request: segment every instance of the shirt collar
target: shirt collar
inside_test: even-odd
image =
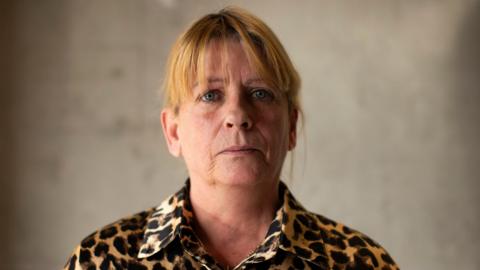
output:
[[[137,258],[146,258],[156,253],[171,243],[180,232],[181,225],[191,224],[190,220],[193,216],[193,214],[190,207],[185,207],[185,197],[188,195],[189,185],[188,179],[185,186],[180,190],[166,199],[157,207],[155,209],[147,221],[142,246],[141,245]]]
[[[282,209],[282,222],[279,248],[314,264],[320,269],[329,269],[328,262],[328,257],[325,250],[324,239],[326,232],[318,226],[320,217],[306,210],[294,197],[284,183],[280,182],[280,190],[284,189],[284,199]]]
[[[301,204],[294,198],[284,183],[280,181],[279,186],[279,196],[281,200],[281,206],[277,211],[263,243],[243,262],[248,263],[256,263],[270,259],[276,254],[279,248],[289,253],[293,254],[318,266],[326,266],[327,257],[322,239],[321,230],[318,226],[314,214],[305,210]],[[167,246],[178,236],[185,248],[200,258],[208,256],[196,239],[191,226],[193,213],[189,200],[189,179],[184,187],[161,203],[153,212],[147,222],[142,245],[138,254],[138,258],[146,258],[156,253]],[[308,227],[317,232],[317,236],[304,233],[302,227]],[[189,237],[180,237],[186,234],[194,234]],[[193,243],[184,239],[194,239]]]

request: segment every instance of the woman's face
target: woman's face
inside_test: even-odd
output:
[[[162,121],[170,152],[175,155],[184,157],[191,181],[206,181],[210,183],[234,185],[257,184],[261,181],[277,181],[279,177],[286,152],[294,147],[296,142],[296,129],[297,111],[289,113],[287,100],[285,94],[270,87],[255,74],[240,43],[236,41],[227,41],[227,56],[223,65],[221,56],[223,49],[218,41],[209,43],[205,57],[205,67],[206,85],[194,84],[192,94],[181,106],[177,115],[173,116],[171,111],[162,113]]]

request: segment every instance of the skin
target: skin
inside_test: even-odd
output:
[[[161,117],[162,125],[169,150],[172,155],[183,158],[186,164],[191,182],[190,196],[195,217],[194,229],[207,251],[219,262],[226,266],[235,266],[244,259],[263,241],[278,205],[278,181],[286,153],[296,146],[296,133],[297,111],[288,109],[288,104],[285,94],[270,87],[256,75],[255,70],[251,66],[240,42],[232,40],[227,42],[227,57],[222,61],[221,53],[223,49],[220,42],[212,41],[206,49],[205,66],[206,86],[196,83],[192,88],[192,95],[182,103],[177,114],[171,109],[167,108],[162,111]]]

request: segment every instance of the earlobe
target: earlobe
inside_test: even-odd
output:
[[[289,151],[294,149],[296,145],[296,138],[297,140],[296,132],[298,117],[298,111],[297,109],[293,109],[293,110],[290,114],[290,123],[289,136],[289,140],[288,149]]]
[[[169,151],[172,155],[176,157],[180,157],[181,153],[181,149],[180,142],[178,134],[178,128],[177,117],[174,111],[170,107],[162,110],[160,119],[161,121],[163,132],[167,145]]]

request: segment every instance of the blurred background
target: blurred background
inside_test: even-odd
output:
[[[183,184],[187,174],[182,162],[169,156],[158,121],[163,99],[159,93],[166,57],[175,38],[196,18],[231,3],[248,9],[266,21],[282,41],[303,78],[302,98],[305,112],[305,125],[296,151],[291,175],[287,159],[284,177],[296,196],[308,209],[342,222],[367,234],[382,244],[403,269],[480,269],[480,51],[480,1],[461,0],[441,1],[262,1],[112,0],[5,0],[0,3],[0,49],[0,88],[0,220],[0,269],[36,270],[60,269],[75,245],[84,237],[96,229],[120,218],[158,204]]]

